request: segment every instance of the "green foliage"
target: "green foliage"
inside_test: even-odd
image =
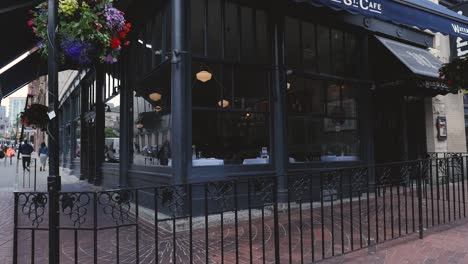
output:
[[[120,136],[118,135],[117,135],[113,129],[109,127],[106,127],[105,130],[105,138],[115,138]]]

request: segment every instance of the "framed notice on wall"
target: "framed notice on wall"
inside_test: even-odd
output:
[[[443,140],[447,138],[447,124],[446,117],[444,116],[438,116],[436,122],[437,133],[438,139]]]

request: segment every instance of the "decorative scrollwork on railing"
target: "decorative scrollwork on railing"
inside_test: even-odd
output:
[[[322,181],[324,191],[327,191],[329,195],[330,194],[335,194],[339,192],[341,192],[340,187],[341,175],[341,171],[337,170],[330,170],[332,171],[328,171],[322,176],[323,182]]]
[[[436,160],[437,166],[437,171],[438,175],[436,175],[440,178],[442,178],[446,179],[448,175],[448,160],[446,159],[438,159]]]
[[[457,155],[451,158],[452,162],[451,163],[453,167],[453,173],[454,181],[460,181],[461,177],[463,177],[463,157]]]
[[[426,160],[421,161],[421,165],[420,163],[421,168],[420,173],[421,171],[421,179],[425,182],[429,180],[431,175],[431,167],[432,165],[431,160],[426,159]]]
[[[253,186],[253,200],[263,204],[268,203],[272,203],[274,198],[274,194],[276,190],[274,188],[274,179],[272,178],[265,178],[261,177],[255,179],[250,182]]]
[[[303,200],[308,198],[312,192],[311,187],[311,180],[310,176],[305,175],[307,176],[303,176],[295,177],[291,180],[290,185],[288,189],[290,190],[289,192],[291,196],[293,196],[294,200],[299,201],[303,201]]]
[[[184,186],[177,185],[175,186],[167,186],[161,187],[157,189],[159,199],[160,199],[162,206],[168,208],[171,212],[173,217],[180,215],[183,211],[183,207],[185,203],[187,196],[186,190],[185,190]]]
[[[64,215],[69,217],[70,221],[72,222],[74,227],[79,227],[86,222],[87,207],[90,203],[91,198],[89,193],[61,193],[59,198],[62,211]]]
[[[362,191],[367,188],[367,186],[369,179],[368,175],[368,171],[366,167],[361,167],[363,168],[355,168],[351,169],[351,187],[352,191],[358,192]]]
[[[404,164],[400,165],[399,170],[399,183],[403,185],[407,185],[409,184],[411,180],[411,176],[413,172],[413,170],[417,164],[410,163],[408,164]]]
[[[379,181],[379,185],[388,185],[392,183],[392,167],[388,166],[384,166],[386,167],[382,167],[378,168],[377,173],[379,174],[377,174]]]
[[[102,192],[98,193],[98,203],[103,206],[103,211],[105,215],[110,215],[117,225],[127,223],[130,219],[131,204],[134,195],[132,190],[118,190],[116,191],[112,191]]]
[[[233,193],[233,182],[228,181],[225,181],[221,182],[216,182],[208,183],[207,187],[208,193],[208,199],[212,200],[216,202],[220,211],[225,211],[232,207],[233,200],[234,196]]]
[[[21,213],[27,216],[30,221],[32,226],[37,228],[44,220],[43,216],[45,212],[45,208],[48,202],[48,196],[44,193],[20,193],[18,196],[18,205],[21,209]]]

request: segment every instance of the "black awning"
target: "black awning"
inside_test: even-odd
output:
[[[0,42],[0,69],[36,45],[38,41],[31,29],[26,23],[30,17],[28,11],[40,2],[39,0],[0,0],[0,24],[3,25],[2,29],[3,41]],[[0,75],[0,86],[4,97],[10,94],[38,77],[39,65],[40,62],[39,55],[33,54],[12,68]]]
[[[399,42],[377,36],[376,38],[394,55],[412,72],[417,75],[433,78],[438,78],[439,74],[439,70],[442,66],[442,62],[429,52],[428,50],[412,46]]]
[[[395,93],[403,95],[420,96],[429,96],[444,95],[452,92],[445,83],[438,78],[439,74],[439,69],[443,63],[426,49],[377,36],[370,41],[370,59],[372,76],[376,83],[377,92],[382,93]]]

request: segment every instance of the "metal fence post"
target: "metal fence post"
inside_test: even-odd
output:
[[[422,166],[424,165],[421,160],[419,163],[418,161],[419,168],[419,172],[417,175],[417,185],[418,205],[418,212],[419,218],[418,216],[419,232],[419,238],[422,239],[423,239],[423,213],[422,206],[423,208],[422,199],[422,184],[423,170]]]
[[[18,248],[18,228],[17,230],[18,224],[18,193],[15,192],[14,195],[14,225],[13,244],[13,264],[17,264],[18,262],[17,258]]]
[[[274,182],[273,194],[274,204],[274,228],[275,232],[274,236],[275,254],[275,263],[280,263],[280,251],[279,230],[279,222],[278,201],[278,177],[275,177]]]

